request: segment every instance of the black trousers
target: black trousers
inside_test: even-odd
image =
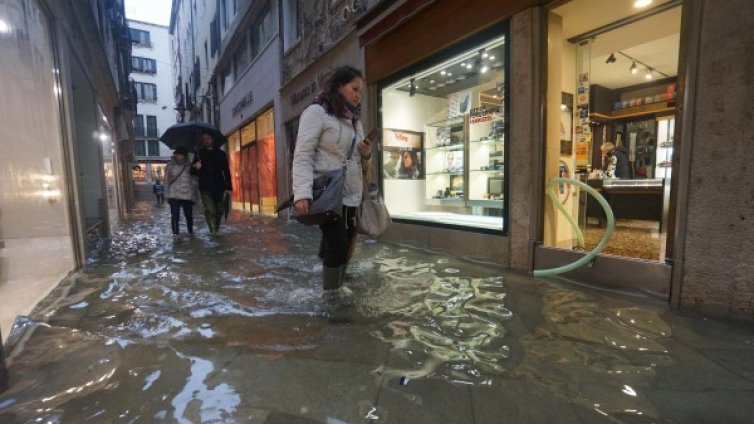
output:
[[[323,261],[324,266],[331,267],[337,267],[348,263],[357,234],[355,224],[357,207],[344,207],[343,212],[344,220],[334,224],[318,226],[322,232],[322,238],[320,244],[319,256]]]
[[[169,201],[171,212],[171,222],[173,234],[179,234],[180,230],[180,212],[182,208],[187,224],[188,233],[193,234],[193,201],[188,200],[174,199],[170,198]]]

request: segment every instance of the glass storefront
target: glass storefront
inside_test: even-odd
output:
[[[674,142],[681,21],[681,7],[679,1],[656,1],[649,6],[636,6],[633,1],[616,1],[615,7],[606,8],[604,2],[593,0],[572,0],[551,10],[548,16],[548,82],[546,103],[547,139],[546,182],[555,177],[568,176],[587,183],[606,198],[616,218],[615,231],[604,253],[661,262],[665,257]],[[545,208],[544,246],[568,249],[593,250],[605,232],[606,216],[598,202],[581,190],[567,184],[554,187],[558,205],[547,200]]]
[[[386,205],[394,219],[497,231],[504,230],[506,182],[506,148],[507,120],[505,103],[506,95],[506,40],[504,34],[466,49],[449,59],[436,61],[380,88],[382,126],[380,167]]]
[[[228,136],[228,149],[232,178],[233,187],[232,200],[233,208],[251,212],[273,214],[277,204],[276,160],[275,151],[274,120],[273,109],[269,109]]]

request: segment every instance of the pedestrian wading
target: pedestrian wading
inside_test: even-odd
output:
[[[189,234],[193,234],[194,179],[190,172],[191,164],[188,159],[188,150],[182,146],[175,149],[173,157],[165,170],[167,182],[167,196],[171,211],[171,220],[172,232],[176,235],[180,233],[180,212],[183,211],[186,220],[187,230]]]
[[[319,225],[322,235],[319,248],[319,256],[323,261],[323,288],[328,291],[341,287],[347,266],[355,247],[357,210],[362,200],[362,169],[370,165],[372,150],[371,140],[364,138],[364,131],[359,117],[364,81],[361,71],[349,66],[341,66],[334,70],[311,105],[305,109],[301,116],[293,161],[293,200],[297,216],[309,215],[313,195],[313,184],[321,177],[336,170],[345,170],[345,178],[342,193],[342,218],[331,223]]]
[[[201,133],[203,148],[198,151],[191,169],[192,175],[198,175],[201,197],[205,210],[205,216],[211,233],[218,233],[222,217],[224,214],[226,199],[231,193],[232,187],[228,157],[225,152],[217,148],[211,132],[205,131]]]

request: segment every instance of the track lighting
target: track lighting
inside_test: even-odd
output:
[[[611,53],[609,57],[607,58],[606,63],[608,64],[616,62],[617,60],[614,54],[615,53]]]
[[[653,73],[651,68],[647,68],[645,76],[646,81],[647,80],[651,80],[654,78]]]
[[[632,74],[636,74],[638,71],[638,69],[635,61],[633,61],[631,66],[630,69],[630,73]]]

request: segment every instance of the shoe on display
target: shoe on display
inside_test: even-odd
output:
[[[658,165],[658,167],[671,167],[673,162],[666,160],[661,162]]]

